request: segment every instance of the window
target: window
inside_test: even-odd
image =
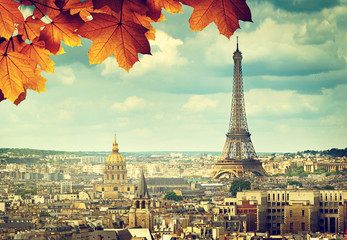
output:
[[[289,193],[287,193],[287,200],[289,200]]]
[[[117,170],[119,170],[119,166],[117,166]]]
[[[268,194],[268,200],[270,200],[270,194]]]
[[[130,191],[130,187],[127,187],[127,191]]]
[[[306,211],[302,210],[302,216],[305,216],[305,212]]]
[[[277,198],[278,196],[278,200],[280,200],[280,194],[278,194]]]
[[[290,210],[290,217],[292,217],[292,210]]]
[[[114,187],[114,191],[118,191],[118,187]]]
[[[290,226],[290,230],[288,231],[293,232],[293,223],[291,221]]]
[[[112,180],[114,180],[114,175],[112,173]]]
[[[104,191],[104,187],[102,187],[102,191]]]
[[[304,231],[305,231],[305,223],[303,221],[301,224],[301,230]]]
[[[117,174],[117,178],[119,181],[120,177],[119,174]]]

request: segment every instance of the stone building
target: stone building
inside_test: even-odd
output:
[[[151,208],[151,200],[147,187],[143,171],[142,169],[138,187],[133,200],[133,205],[131,208],[129,212],[129,227],[131,228],[136,227],[140,227],[149,229],[151,232],[153,229],[153,214]]]
[[[114,199],[119,198],[119,194],[124,193],[135,193],[135,187],[133,184],[129,184],[127,180],[127,174],[126,163],[124,157],[119,152],[118,144],[115,136],[115,142],[114,140],[112,152],[107,158],[105,164],[104,179],[104,183],[100,184],[101,183],[94,183],[94,191],[103,193],[103,199]]]

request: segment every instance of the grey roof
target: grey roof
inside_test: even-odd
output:
[[[140,174],[141,174],[139,182],[136,193],[135,194],[135,198],[146,199],[150,199],[150,196],[147,187],[146,181],[144,175],[143,169],[142,168]]]
[[[170,186],[173,185],[189,185],[187,180],[183,178],[149,178],[148,180],[148,184],[149,186],[154,185]]]

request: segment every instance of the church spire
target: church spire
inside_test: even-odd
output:
[[[140,174],[141,175],[140,178],[139,183],[137,187],[137,190],[135,194],[135,198],[146,199],[150,199],[150,195],[149,195],[148,191],[144,174],[143,170],[141,167]]]
[[[118,144],[116,140],[116,133],[115,136],[115,140],[113,144],[113,148],[112,151],[114,152],[118,152],[119,151]]]

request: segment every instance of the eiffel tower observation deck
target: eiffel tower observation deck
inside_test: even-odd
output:
[[[237,40],[237,48],[233,55],[234,63],[234,69],[233,90],[230,123],[228,132],[226,135],[226,141],[220,158],[213,167],[212,178],[217,179],[226,174],[230,177],[242,177],[247,176],[247,174],[251,172],[257,175],[266,175],[265,171],[262,166],[261,162],[257,160],[257,156],[250,137],[251,135],[249,132],[247,123],[244,98],[241,60],[242,62],[242,54],[239,49]]]

